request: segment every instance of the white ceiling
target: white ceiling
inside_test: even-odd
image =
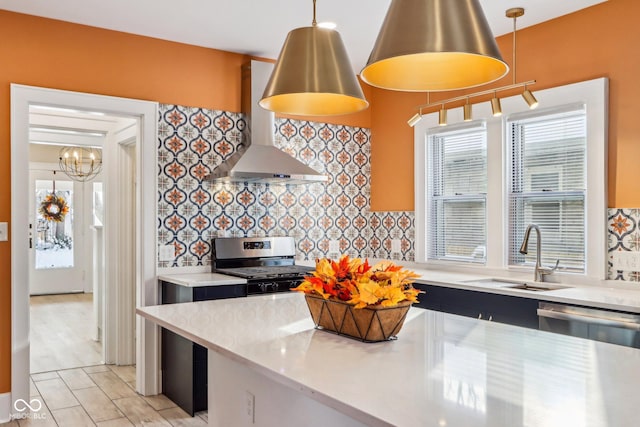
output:
[[[83,145],[95,147],[102,146],[106,135],[110,132],[114,132],[136,124],[136,119],[109,115],[101,112],[94,112],[47,106],[30,105],[29,110],[29,140],[31,144],[63,146],[79,146]]]
[[[276,59],[287,34],[291,29],[311,25],[313,0],[105,0],[0,0],[0,8],[13,11],[185,43]],[[331,21],[336,23],[357,73],[365,64],[391,0],[317,0],[317,22]],[[525,7],[526,14],[517,20],[518,28],[523,28],[600,3],[607,0],[480,0],[495,37],[510,32],[513,26],[512,20],[505,17],[505,10],[512,7]]]

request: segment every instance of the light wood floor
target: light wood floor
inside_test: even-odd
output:
[[[31,373],[38,373],[103,364],[101,343],[92,340],[94,323],[92,294],[65,294],[59,295],[30,296],[30,366]]]
[[[135,366],[98,365],[94,366],[34,374],[31,375],[31,383],[30,399],[32,406],[37,407],[39,401],[42,405],[41,409],[32,413],[31,418],[0,424],[0,427],[74,427],[93,426],[106,427],[135,426],[207,426],[207,412],[200,413],[192,418],[164,395],[145,397],[138,395],[135,391]]]
[[[30,398],[32,406],[42,405],[40,410],[32,412],[29,418],[13,421],[0,425],[0,427],[71,427],[94,426],[106,427],[133,426],[207,426],[207,411],[200,413],[193,418],[163,395],[144,397],[135,392],[135,366],[104,365],[101,359],[101,344],[93,340],[93,303],[91,294],[66,294],[60,295],[34,296],[30,298],[31,359]]]

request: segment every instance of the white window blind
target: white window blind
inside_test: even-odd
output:
[[[486,259],[486,208],[487,174],[486,130],[483,123],[430,135],[428,141],[429,148],[428,181],[427,199],[429,204],[428,227],[428,259],[449,260],[484,263]]]
[[[573,271],[585,271],[585,209],[586,173],[586,113],[584,105],[574,106],[568,111],[524,117],[508,122],[511,149],[510,158],[511,164],[509,202],[509,265],[534,265],[536,258],[536,238],[534,233],[529,244],[528,255],[522,255],[519,251],[526,228],[530,224],[539,225],[542,235],[542,262],[549,266],[555,265],[555,260],[560,259],[560,266]]]

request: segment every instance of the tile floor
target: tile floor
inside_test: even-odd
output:
[[[93,313],[93,299],[91,293],[77,293],[75,294],[46,295],[30,297],[30,367],[31,373],[47,372],[80,367],[97,365],[103,363],[101,343],[94,340],[95,330]]]
[[[39,399],[43,407],[30,418],[0,424],[0,427],[21,427],[25,426],[46,427],[80,427],[89,426],[110,427],[133,426],[207,426],[207,412],[200,413],[192,418],[165,396],[161,395],[147,397],[141,396],[134,391],[135,367],[127,366],[98,365],[87,367],[31,374],[31,399]]]

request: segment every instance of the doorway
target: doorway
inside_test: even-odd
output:
[[[29,210],[29,292],[31,296],[85,292],[86,269],[92,247],[91,234],[87,232],[90,217],[86,211],[84,184],[73,181],[60,172],[55,164],[47,165],[50,169],[37,168],[30,157],[29,183],[30,187]],[[43,212],[43,208],[48,206],[57,212]],[[33,148],[31,143],[30,152]]]
[[[109,203],[117,200],[118,177],[120,153],[124,148],[115,141],[128,132],[137,132],[135,148],[135,199],[136,213],[129,220],[135,223],[133,240],[136,250],[134,269],[134,297],[127,296],[122,284],[112,276],[109,268],[105,269],[105,283],[115,283],[105,290],[104,318],[114,328],[106,327],[104,341],[115,343],[105,347],[115,349],[112,355],[116,364],[135,354],[135,359],[126,364],[136,363],[136,390],[144,395],[158,393],[157,373],[158,369],[158,327],[134,316],[133,309],[129,310],[130,318],[121,322],[117,309],[125,304],[128,297],[137,307],[156,304],[158,298],[156,280],[155,198],[157,119],[157,103],[18,85],[11,85],[11,179],[12,213],[11,217],[12,295],[12,400],[29,398],[29,289],[24,285],[29,279],[28,250],[28,197],[28,170],[29,108],[34,105],[88,112],[94,112],[135,119],[138,125],[134,130],[129,129],[113,137],[110,152],[104,154],[112,161],[106,161],[104,188],[105,205],[118,209],[115,203]],[[105,231],[105,266],[118,259],[118,224],[114,218],[114,226]],[[118,217],[112,212],[105,212],[105,221],[110,224],[109,217]],[[109,362],[109,354],[104,362]]]
[[[39,164],[33,160],[48,160],[60,150],[61,146],[30,143],[29,151],[30,155],[29,260],[30,323],[31,350],[30,355],[30,374],[102,364],[104,360],[101,336],[102,325],[95,309],[101,302],[100,294],[93,290],[95,275],[105,268],[92,255],[95,251],[94,234],[90,228],[94,226],[91,191],[96,183],[79,182],[72,180],[61,172],[58,165],[49,163]]]
[[[117,136],[132,128],[134,136],[139,134],[137,120],[94,111],[89,112],[32,103],[29,107],[29,275],[31,349],[30,356],[30,373],[36,373],[101,364],[105,361],[127,363],[127,358],[108,357],[114,352],[107,346],[114,344],[103,340],[105,329],[103,312],[105,303],[103,286],[105,273],[103,228],[104,224],[104,209],[102,183],[103,152],[106,144],[118,140]],[[135,277],[123,277],[121,281],[131,294],[135,294]],[[128,217],[135,217],[135,205],[117,203]],[[129,233],[129,239],[121,242],[124,248],[135,247],[134,233]],[[130,171],[124,169],[121,174],[133,182]],[[129,306],[122,311],[132,311],[133,302],[129,300]],[[123,265],[128,260],[112,260]],[[134,357],[133,352],[128,358],[132,365]],[[133,257],[129,257],[128,262],[132,264]],[[136,145],[135,136],[131,144]],[[124,165],[130,169],[134,165]]]

